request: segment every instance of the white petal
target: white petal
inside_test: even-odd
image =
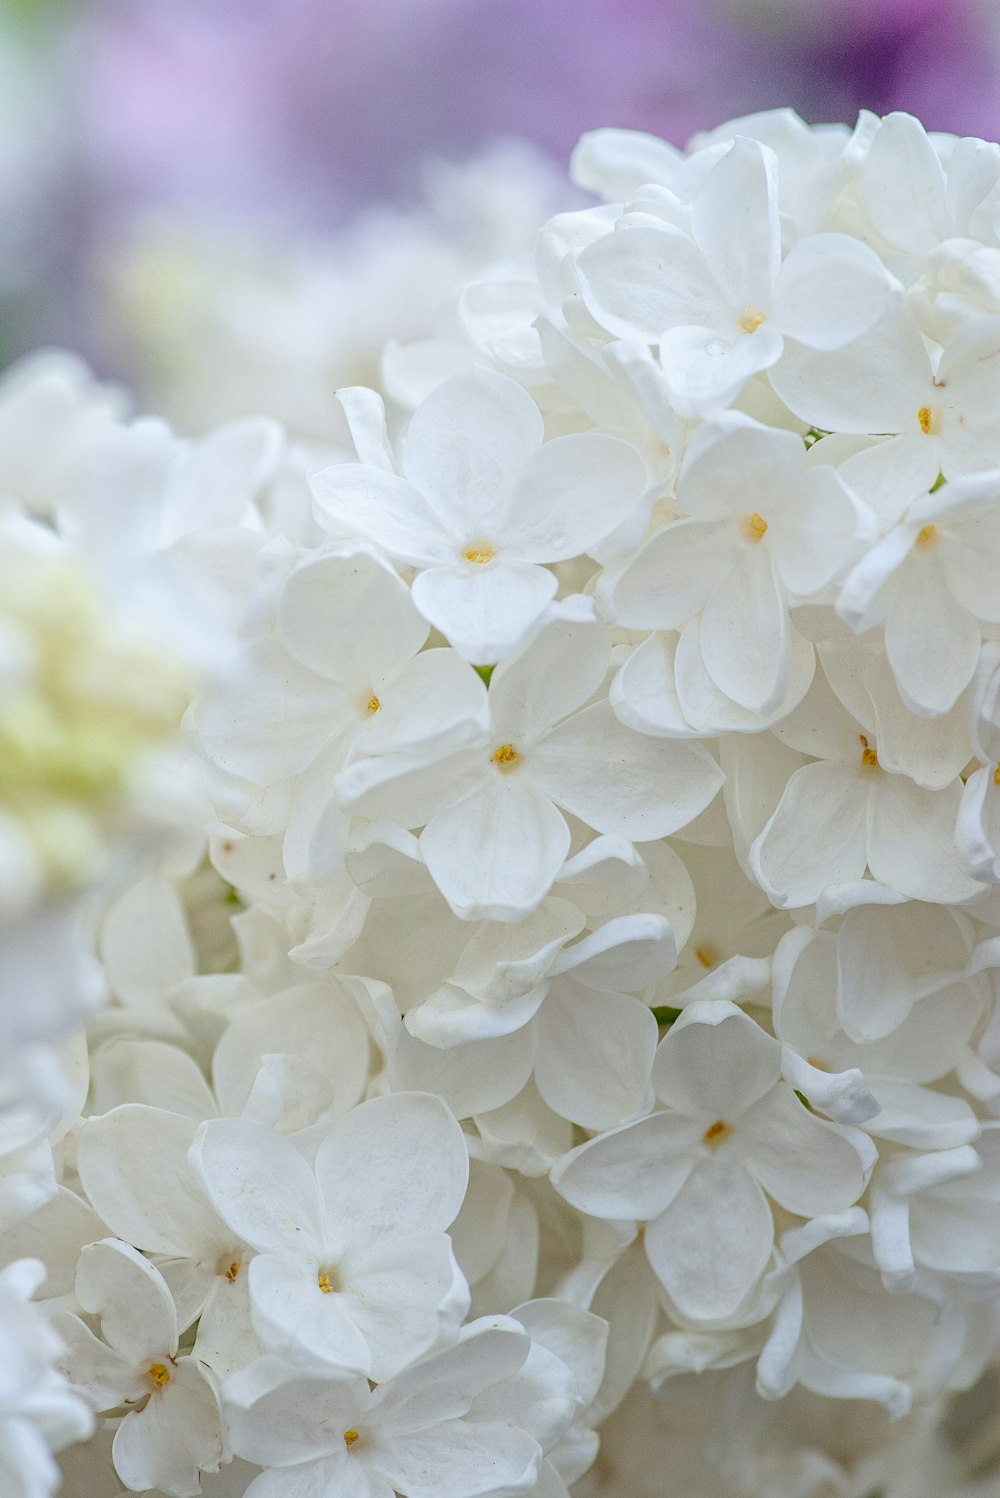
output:
[[[988,766],[973,773],[965,784],[956,824],[956,844],[964,864],[973,878],[992,883],[1000,882],[1000,794],[995,778],[995,767]]]
[[[505,1315],[477,1320],[464,1327],[459,1340],[420,1364],[407,1369],[376,1395],[375,1405],[380,1431],[398,1433],[402,1438],[419,1429],[438,1426],[466,1413],[478,1395],[520,1371],[530,1353],[530,1340],[523,1326]]]
[[[392,675],[423,646],[429,630],[411,601],[409,589],[389,567],[363,552],[348,556],[325,556],[303,563],[290,574],[282,593],[277,615],[286,646],[301,663],[322,676],[370,694],[385,677]]]
[[[958,903],[972,898],[983,888],[968,877],[959,860],[954,832],[962,788],[958,783],[943,791],[927,791],[901,776],[880,774],[873,790],[867,859],[873,876],[910,898],[940,903]]]
[[[843,1210],[855,1202],[864,1190],[877,1153],[865,1135],[819,1120],[788,1089],[780,1087],[754,1107],[740,1120],[739,1135],[748,1150],[747,1167],[767,1192],[785,1208],[799,1216],[814,1217]]]
[[[266,1467],[292,1467],[338,1451],[346,1458],[342,1430],[357,1427],[372,1402],[367,1383],[364,1379],[334,1379],[297,1373],[277,1359],[268,1357],[254,1362],[230,1377],[223,1388],[223,1405],[227,1432],[235,1454]]]
[[[777,364],[781,359],[784,345],[780,333],[766,322],[749,334],[736,331],[730,336],[721,334],[711,327],[675,328],[661,337],[660,350],[668,391],[677,415],[689,418],[715,415],[733,400],[752,376]]]
[[[771,383],[785,404],[799,417],[823,430],[850,433],[918,432],[917,413],[923,406],[936,404],[928,359],[921,336],[911,319],[900,312],[890,311],[879,323],[841,350],[815,351],[799,343],[789,343],[779,364],[771,371]]]
[[[846,235],[819,233],[798,242],[784,260],[775,284],[773,321],[783,334],[820,351],[841,348],[869,330],[885,312],[897,285],[871,248]]]
[[[692,234],[718,284],[732,307],[760,312],[770,310],[772,289],[781,259],[781,237],[778,213],[778,160],[769,148],[747,138],[738,138],[711,170],[693,205]]]
[[[595,617],[592,601],[576,596],[554,605],[549,620],[516,657],[500,664],[490,680],[489,701],[496,734],[516,745],[532,744],[544,732],[586,703],[602,685],[610,659],[610,643],[605,625]]]
[[[128,1104],[87,1121],[80,1135],[78,1165],[82,1185],[94,1208],[115,1233],[145,1251],[196,1258],[212,1247],[224,1231],[189,1165],[187,1154],[197,1129],[195,1119],[156,1108]]]
[[[767,714],[783,700],[787,687],[790,659],[788,608],[770,556],[761,546],[754,546],[731,571],[706,604],[699,623],[701,652],[707,671],[719,689],[749,711]]]
[[[451,560],[464,538],[453,525],[446,513],[415,485],[378,468],[352,464],[336,464],[313,476],[310,481],[315,497],[315,509],[320,523],[331,520],[374,542],[390,555],[414,564],[425,566]]]
[[[818,763],[804,766],[790,777],[779,805],[751,847],[750,860],[755,876],[778,908],[794,908],[813,903],[824,888],[862,877],[867,859],[867,795],[853,766]]]
[[[681,160],[678,149],[653,135],[630,129],[603,128],[584,133],[574,149],[570,161],[570,174],[575,185],[610,202],[620,202],[629,199],[637,189],[649,183],[670,181]]]
[[[346,702],[342,689],[300,664],[279,643],[270,640],[251,646],[244,652],[224,682],[210,688],[197,709],[196,734],[207,756],[224,770],[263,784],[274,784],[303,771],[343,726]]]
[[[319,1284],[319,1265],[293,1261],[266,1252],[251,1259],[248,1272],[252,1326],[263,1347],[290,1363],[311,1368],[320,1365],[330,1378],[346,1378],[371,1372],[371,1356],[364,1334],[355,1326],[350,1299],[341,1293],[324,1293]]]
[[[602,237],[582,252],[577,263],[582,295],[589,312],[609,331],[623,338],[639,338],[650,344],[656,344],[666,329],[679,326],[712,324],[727,311],[718,287],[694,244],[684,235],[664,229],[632,226]]]
[[[213,1059],[213,1077],[223,1113],[238,1115],[246,1106],[265,1055],[284,1054],[310,1064],[323,1078],[328,1105],[340,1114],[355,1104],[363,1095],[369,1074],[368,1032],[354,999],[339,983],[329,981],[290,988],[261,1000],[243,1004],[235,1011],[218,1044]]]
[[[628,727],[638,732],[658,736],[681,738],[699,737],[699,731],[690,726],[682,707],[675,679],[675,663],[678,647],[677,635],[657,632],[651,635],[628,656],[611,685],[608,696],[616,716]]]
[[[658,982],[675,968],[677,951],[670,922],[663,916],[635,914],[614,918],[573,945],[563,949],[551,967],[552,975],[571,974],[574,981],[594,989],[639,992]]]
[[[723,692],[709,674],[704,658],[701,642],[701,620],[695,617],[684,627],[677,645],[675,661],[677,699],[685,722],[692,724],[699,738],[707,735],[755,732],[771,724],[779,724],[805,697],[814,678],[816,660],[814,648],[793,626],[789,629],[789,662],[786,689],[782,699],[766,714],[754,713],[737,703]]]
[[[617,834],[639,843],[660,838],[682,829],[711,803],[724,777],[716,762],[701,745],[679,743],[635,733],[617,720],[608,702],[600,702],[560,724],[532,750],[527,764],[534,782],[562,806],[602,834]]]
[[[410,1498],[439,1498],[442,1493],[461,1493],[464,1498],[477,1498],[499,1491],[514,1493],[526,1491],[534,1486],[542,1450],[528,1433],[504,1422],[480,1422],[471,1420],[446,1422],[440,1428],[381,1437],[379,1463],[389,1481]]]
[[[520,470],[542,441],[543,420],[533,400],[516,381],[478,366],[439,385],[413,414],[404,443],[404,467],[408,478],[431,499],[463,541],[489,540],[501,518]]]
[[[154,1040],[142,1040],[127,1036],[116,1036],[98,1048],[91,1058],[91,1082],[90,1107],[94,1115],[106,1113],[118,1104],[126,1102],[139,1103],[182,1114],[199,1122],[216,1112],[216,1102],[201,1069],[189,1054],[177,1046]]]
[[[720,1152],[699,1164],[669,1208],[646,1227],[645,1245],[650,1264],[682,1316],[695,1321],[716,1321],[736,1313],[757,1285],[770,1259],[773,1242],[773,1220],[763,1192],[743,1167]]]
[[[341,1261],[341,1270],[350,1290],[342,1297],[331,1295],[328,1299],[343,1299],[350,1318],[363,1337],[371,1356],[371,1377],[378,1383],[393,1377],[446,1336],[454,1333],[469,1309],[468,1287],[453,1255],[450,1237],[444,1233],[426,1232],[372,1246],[365,1245]]]
[[[640,1111],[645,1100],[649,1074],[657,1040],[657,1027],[653,1015],[642,1001],[617,993],[598,993],[565,979],[552,989],[539,1016],[538,1046],[534,1074],[538,1089],[548,1106],[563,1117],[588,1129],[606,1129]],[[614,1046],[608,1047],[608,1035],[614,1034]]]
[[[262,1252],[272,1252],[297,1259],[318,1255],[321,1247],[321,1206],[315,1177],[303,1158],[286,1137],[265,1126],[245,1119],[211,1121],[199,1128],[190,1156],[220,1216],[240,1238]]]
[[[97,1411],[113,1408],[125,1398],[140,1398],[146,1392],[141,1370],[134,1358],[114,1350],[97,1338],[77,1315],[57,1308],[50,1313],[52,1328],[62,1343],[60,1363],[72,1385],[82,1394],[90,1408]]]
[[[424,747],[429,757],[470,725],[478,725],[485,732],[489,718],[486,694],[481,678],[457,652],[444,647],[436,647],[422,651],[411,659],[393,679],[377,691],[381,706],[371,717],[352,754],[358,758],[398,751],[407,746],[416,751]]]
[[[219,1471],[224,1452],[218,1404],[213,1390],[192,1358],[184,1358],[171,1368],[170,1383],[161,1391],[154,1392],[144,1409],[128,1414],[114,1435],[113,1456],[116,1470],[123,1483],[134,1492],[159,1487],[181,1498],[198,1498],[202,1490],[200,1473]]]
[[[137,1366],[172,1355],[177,1349],[178,1332],[173,1300],[159,1271],[131,1246],[113,1239],[105,1239],[82,1249],[75,1282],[77,1299],[84,1310],[101,1318],[101,1331],[106,1342]]]
[[[504,514],[501,532],[504,556],[516,560],[552,563],[584,554],[624,522],[635,509],[646,486],[645,468],[636,450],[617,438],[589,432],[559,437],[543,445],[527,462]]]
[[[100,955],[114,993],[127,1004],[159,1003],[162,995],[193,976],[195,969],[195,958],[186,918],[175,888],[167,879],[154,877],[138,881],[112,905],[105,918],[101,932]]]
[[[978,662],[981,639],[980,627],[961,600],[954,598],[939,567],[933,565],[911,566],[895,594],[885,624],[885,648],[902,697],[912,711],[942,715],[948,712],[971,680]]]
[[[421,850],[433,879],[455,912],[466,919],[518,920],[534,910],[550,889],[571,845],[567,825],[548,797],[525,776],[520,765],[508,771],[493,771],[483,788],[431,818],[420,837]]]
[[[495,663],[518,646],[555,595],[558,580],[545,567],[498,559],[483,565],[469,562],[430,568],[416,576],[412,593],[414,603],[426,619],[437,628],[466,660],[481,664]]]
[[[696,1119],[733,1121],[774,1087],[780,1077],[780,1045],[738,1008],[722,1000],[689,1005],[661,1043],[653,1067],[653,1084],[658,1096],[670,1107]]]
[[[697,1160],[696,1147],[703,1131],[698,1123],[671,1113],[658,1112],[636,1122],[625,1124],[573,1149],[558,1162],[551,1172],[552,1183],[564,1198],[587,1215],[615,1220],[647,1220],[660,1214],[679,1192]]]
[[[883,119],[869,148],[860,185],[861,199],[868,217],[882,236],[892,244],[916,254],[928,253],[950,234],[946,205],[946,178],[939,156],[918,120],[902,112],[896,112]]]
[[[655,533],[606,590],[614,620],[628,629],[674,629],[700,610],[718,585],[726,586],[727,574],[738,558],[729,527],[693,520],[680,520]]]
[[[327,1245],[337,1253],[414,1233],[443,1231],[452,1223],[462,1205],[468,1181],[468,1155],[464,1136],[451,1112],[441,1100],[426,1093],[399,1093],[366,1101],[336,1122],[316,1154],[316,1172],[325,1208]]]

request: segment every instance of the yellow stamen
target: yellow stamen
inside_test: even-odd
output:
[[[720,1143],[733,1132],[731,1126],[721,1120],[717,1120],[706,1130],[703,1136],[703,1142],[710,1146],[714,1146]]]
[[[930,407],[924,406],[919,409],[917,414],[918,420],[922,433],[927,435],[932,432],[934,421],[934,414]]]
[[[918,533],[916,539],[915,544],[917,547],[924,548],[931,546],[938,540],[939,532],[937,525],[931,523],[923,526]]]
[[[149,1369],[149,1376],[155,1388],[159,1389],[165,1387],[170,1381],[171,1376],[167,1367],[161,1363],[153,1363]]]
[[[471,544],[462,554],[464,559],[474,564],[485,565],[494,559],[496,555],[496,550],[489,542],[477,542]]]
[[[328,1294],[333,1293],[335,1287],[332,1281],[330,1273],[326,1271],[321,1271],[318,1275],[318,1284],[320,1291],[324,1294]]]
[[[752,542],[759,542],[768,530],[768,524],[758,512],[753,512],[746,521],[745,530],[747,538]]]
[[[862,746],[861,761],[863,765],[878,768],[879,764],[876,748],[869,745],[866,735],[858,735]]]
[[[695,955],[698,961],[707,969],[712,969],[714,962],[708,947],[700,947],[695,950]]]
[[[492,761],[499,769],[506,770],[512,768],[520,761],[521,756],[512,743],[506,743],[499,746],[492,755]]]
[[[343,1431],[343,1439],[346,1447],[349,1449],[355,1445],[360,1438],[360,1432],[352,1428]]]
[[[993,774],[993,781],[995,785],[1000,786],[1000,761],[998,761]]]
[[[235,1283],[240,1271],[240,1265],[239,1261],[232,1261],[226,1270],[224,1276],[227,1281],[231,1284]]]
[[[764,323],[766,319],[764,314],[758,311],[747,310],[740,318],[740,327],[746,334],[751,334],[755,331]]]
[[[373,714],[380,710],[381,706],[380,699],[376,695],[372,695],[367,703],[367,710],[369,714]]]
[[[814,1068],[824,1072],[829,1072],[830,1068],[824,1060],[810,1055],[807,1059],[808,1064]]]

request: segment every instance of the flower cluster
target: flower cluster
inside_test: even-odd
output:
[[[42,1259],[59,1368],[100,1423],[96,1438],[65,1460],[69,1498],[130,1491],[252,1498],[491,1498],[656,1492],[669,1465],[691,1494],[818,1498],[962,1490],[956,1411],[1000,1352],[1000,146],[929,136],[907,115],[815,130],[785,112],[734,122],[680,151],[620,130],[584,137],[573,162],[577,184],[606,201],[545,223],[531,260],[480,268],[430,337],[386,352],[383,389],[341,388],[327,439],[302,447],[268,418],[234,420],[193,440],[100,407],[100,390],[73,385],[59,422],[78,433],[54,503],[43,498],[56,444],[32,468],[4,425],[4,403],[36,401],[59,372],[35,365],[0,393],[0,483],[11,506],[103,553],[127,531],[133,568],[206,605],[212,669],[184,724],[205,781],[199,836],[122,881],[97,921],[97,948],[111,1003],[93,1019],[57,1125],[0,1179],[0,1256]],[[996,1459],[993,1431],[967,1438],[970,1469]],[[23,1492],[48,1498],[51,1477],[41,1464]]]

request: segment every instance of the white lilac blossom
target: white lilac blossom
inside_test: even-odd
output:
[[[187,436],[143,417],[61,355],[28,362],[0,386],[0,919],[15,998],[2,1017],[20,1048],[0,1122],[0,1282],[32,1394],[9,1384],[0,1429],[3,1493],[51,1498],[60,1448],[98,1422],[91,1445],[62,1456],[67,1498],[206,1497],[640,1498],[671,1478],[687,1498],[984,1498],[1000,1464],[995,1408],[1000,1365],[1000,360],[1000,147],[933,135],[904,115],[815,129],[782,110],[722,126],[684,151],[619,130],[588,135],[574,159],[580,185],[607,199],[538,224],[534,257],[456,268],[450,305],[435,323],[398,324],[380,388],[323,388],[323,412],[271,408],[214,428],[207,403]],[[185,704],[162,660],[204,664],[170,773],[198,790],[181,839],[135,839],[170,799],[163,779],[105,800]],[[67,971],[89,975],[86,1032],[58,1001]],[[147,651],[122,663],[115,621],[135,609]],[[72,895],[78,924],[38,923]]]

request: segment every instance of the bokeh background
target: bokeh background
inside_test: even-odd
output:
[[[308,405],[310,381],[365,377],[384,337],[421,337],[462,267],[521,253],[539,216],[572,201],[564,172],[579,133],[600,124],[632,126],[684,143],[693,132],[750,110],[789,104],[810,121],[853,120],[859,109],[914,111],[931,129],[1000,136],[1000,4],[995,0],[0,0],[0,364],[43,342],[78,349],[104,374],[127,378],[182,422],[195,425],[263,402]]]

